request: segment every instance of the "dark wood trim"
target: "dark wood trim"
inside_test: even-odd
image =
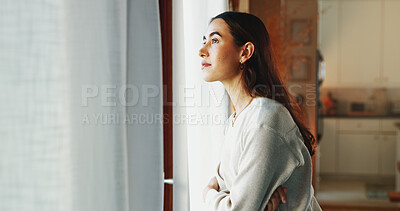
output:
[[[159,0],[160,23],[161,27],[162,47],[162,53],[163,97],[163,108],[164,122],[163,127],[164,139],[163,143],[164,161],[164,168],[165,178],[173,178],[173,133],[173,123],[172,119],[173,115],[173,109],[171,103],[167,103],[172,101],[172,1],[168,0]],[[173,185],[168,184],[164,184],[164,211],[173,211]]]
[[[239,7],[239,0],[230,0],[228,1],[229,5],[229,9],[230,11],[234,11],[238,12],[239,10],[238,11]]]

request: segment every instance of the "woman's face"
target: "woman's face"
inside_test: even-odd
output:
[[[233,37],[230,33],[229,27],[223,19],[217,18],[210,23],[203,38],[204,45],[199,51],[199,56],[202,57],[202,63],[203,79],[208,82],[216,81],[220,81],[222,82],[231,80],[236,77],[240,74],[239,66],[240,62],[240,53],[241,49],[235,45]]]

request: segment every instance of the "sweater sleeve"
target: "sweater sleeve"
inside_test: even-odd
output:
[[[219,187],[219,191],[228,192],[229,192],[226,186],[224,179],[220,173],[220,164],[222,163],[219,163],[216,170],[216,177]]]
[[[237,176],[233,181],[232,187],[230,192],[211,190],[207,193],[206,200],[206,204],[209,210],[238,210],[255,211],[264,210],[271,196],[277,187],[285,182],[290,176],[296,167],[300,165],[300,162],[292,152],[290,148],[279,133],[267,126],[262,126],[248,130],[243,135],[242,151],[239,159]]]

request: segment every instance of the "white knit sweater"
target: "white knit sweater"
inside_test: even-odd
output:
[[[226,210],[257,211],[264,210],[271,196],[277,187],[281,185],[288,188],[287,195],[287,203],[279,206],[278,210],[321,210],[313,195],[313,189],[311,185],[312,173],[312,165],[309,153],[303,142],[302,137],[288,110],[275,100],[259,97],[253,100],[250,105],[239,114],[233,126],[231,115],[225,128],[225,138],[220,163],[217,168],[216,177],[220,188],[219,192],[213,189],[207,192],[206,201],[207,210]]]

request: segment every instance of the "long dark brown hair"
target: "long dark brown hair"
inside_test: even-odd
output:
[[[234,39],[235,44],[239,47],[243,46],[245,43],[250,42],[254,44],[255,48],[253,55],[244,64],[244,70],[242,73],[242,78],[246,91],[253,97],[265,97],[276,100],[287,108],[302,135],[304,143],[308,150],[311,156],[314,154],[313,145],[315,142],[315,138],[305,124],[303,118],[300,107],[298,105],[289,94],[280,77],[274,56],[268,32],[262,21],[257,17],[251,14],[236,12],[224,12],[211,19],[211,23],[214,19],[221,18],[226,22]]]

